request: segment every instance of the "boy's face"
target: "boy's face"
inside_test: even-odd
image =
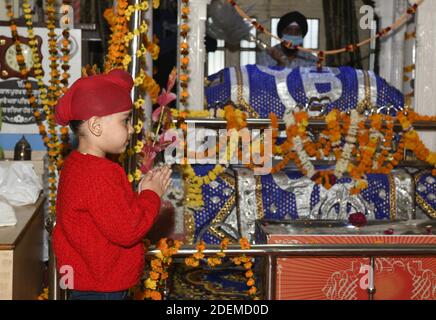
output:
[[[130,137],[134,131],[130,121],[131,111],[126,111],[106,116],[101,118],[102,133],[99,139],[99,143],[100,147],[105,153],[114,154],[119,154],[124,152],[129,142]]]

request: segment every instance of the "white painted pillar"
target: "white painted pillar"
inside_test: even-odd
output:
[[[204,110],[204,70],[206,50],[204,40],[205,42],[206,25],[205,23],[207,19],[207,5],[210,4],[211,0],[190,0],[190,10],[189,21],[190,31],[188,36],[189,52],[190,66],[189,64],[190,74],[190,80],[188,90],[189,95],[187,109],[190,110]],[[183,109],[183,105],[179,107]]]
[[[415,108],[417,112],[423,115],[436,115],[436,30],[435,25],[436,1],[432,0],[425,0],[418,10],[417,29],[417,45],[416,68],[416,75],[415,90],[416,94],[415,101]],[[421,136],[428,147],[432,150],[436,150],[436,132],[432,132],[426,133]]]
[[[406,30],[406,26],[404,25],[391,35],[382,39],[381,43],[380,62],[380,70],[379,75],[383,78],[390,84],[397,88],[398,90],[403,91],[404,59],[405,42],[404,39]],[[376,14],[380,17],[381,29],[388,27],[402,15],[407,10],[408,4],[408,0],[376,0]]]
[[[416,77],[415,69],[416,67],[416,37],[410,37],[405,39],[404,62],[404,75],[403,92],[405,95],[405,104],[414,109],[415,106],[414,101],[414,89],[412,84]],[[412,22],[407,25],[406,33],[410,35],[414,33],[416,34],[416,23]]]

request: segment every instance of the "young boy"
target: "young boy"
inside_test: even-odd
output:
[[[107,74],[78,79],[60,100],[56,108],[56,122],[61,125],[70,125],[79,140],[78,148],[67,157],[60,175],[56,207],[57,219],[53,234],[53,245],[57,260],[57,268],[63,272],[62,276],[68,276],[68,287],[71,291],[69,299],[77,300],[125,299],[129,288],[137,284],[143,271],[144,252],[142,240],[158,216],[162,197],[170,183],[171,170],[167,167],[155,171],[144,178],[139,185],[138,194],[133,191],[121,166],[105,158],[106,154],[119,154],[125,150],[133,130],[129,120],[132,104],[130,95],[133,84],[131,76],[125,71],[115,70]]]

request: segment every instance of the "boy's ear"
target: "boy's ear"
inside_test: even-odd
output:
[[[88,128],[90,132],[94,135],[98,137],[101,136],[102,132],[102,128],[101,119],[100,117],[94,116],[88,120]]]

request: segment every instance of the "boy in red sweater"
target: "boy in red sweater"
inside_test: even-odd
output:
[[[90,300],[111,299],[125,299],[129,288],[137,284],[143,271],[144,253],[142,240],[158,216],[162,197],[170,183],[171,170],[167,167],[155,171],[148,175],[140,182],[138,193],[133,191],[124,171],[121,166],[105,158],[106,154],[118,154],[124,152],[133,130],[129,120],[132,104],[130,93],[133,86],[132,78],[126,71],[115,70],[107,74],[78,79],[60,100],[56,108],[56,122],[61,125],[70,125],[79,140],[78,148],[67,157],[60,175],[56,207],[57,219],[53,234],[53,244],[60,276],[68,277],[68,289],[70,289],[70,299]]]

